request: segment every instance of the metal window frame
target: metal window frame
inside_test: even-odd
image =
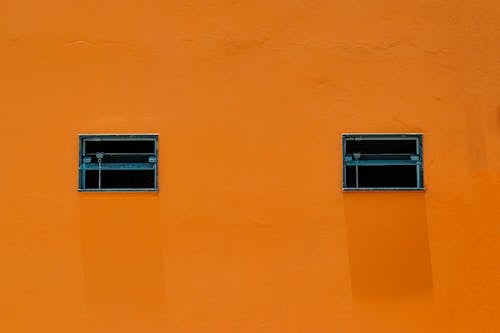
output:
[[[78,191],[81,192],[158,192],[159,188],[158,183],[158,165],[159,161],[158,154],[158,146],[159,138],[158,134],[152,133],[143,133],[139,134],[78,134],[79,144],[79,154],[78,158],[79,168],[78,166],[79,174]],[[83,159],[85,155],[86,148],[85,144],[89,141],[103,141],[103,139],[106,141],[128,141],[133,140],[142,141],[154,141],[155,147],[154,151],[155,161],[146,163],[106,163],[106,165],[98,167],[95,163],[84,163]],[[154,187],[150,188],[121,188],[89,189],[85,188],[85,170],[98,170],[99,168],[102,170],[154,170]],[[142,153],[131,153],[131,155],[139,155]],[[146,154],[150,155],[154,154]]]
[[[424,191],[424,173],[423,169],[424,165],[423,154],[423,134],[419,133],[344,133],[342,136],[342,167],[343,173],[342,186],[342,190],[347,192],[368,191]],[[379,165],[377,166],[392,165],[414,165],[416,168],[416,173],[417,187],[347,187],[346,171],[346,167],[353,165],[360,166]],[[385,160],[359,161],[346,161],[346,141],[354,139],[399,140],[416,140],[416,155],[418,155],[418,160]]]

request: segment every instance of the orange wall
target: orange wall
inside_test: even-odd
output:
[[[0,12],[0,136],[0,331],[9,333],[48,332],[54,333],[165,332],[177,333],[410,332],[500,332],[500,43],[500,3],[495,0],[311,0],[234,1],[226,0],[113,1],[3,0]],[[378,193],[342,193],[341,189],[341,132],[423,132],[426,192]],[[77,193],[78,133],[136,133],[155,132],[160,135],[160,193]]]

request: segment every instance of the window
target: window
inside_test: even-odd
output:
[[[418,134],[343,134],[343,190],[423,190],[423,174],[422,135]]]
[[[157,175],[158,147],[158,135],[79,135],[80,148],[79,163],[79,191],[158,191]]]

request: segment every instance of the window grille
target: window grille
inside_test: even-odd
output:
[[[423,175],[422,134],[343,134],[343,190],[420,190],[424,189]]]
[[[79,191],[158,191],[157,169],[158,163],[158,135],[145,134],[143,135],[79,135],[80,148],[79,165]]]

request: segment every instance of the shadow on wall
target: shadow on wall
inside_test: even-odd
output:
[[[80,220],[82,229],[83,261],[87,307],[94,332],[164,332],[165,296],[161,231],[157,198],[151,198],[157,194],[149,193],[132,195],[125,193],[84,193],[80,203]]]
[[[424,192],[392,192],[388,193],[374,192],[353,192],[344,194],[344,204],[346,220],[352,294],[359,325],[374,329],[379,328],[389,332],[420,332],[425,328],[429,328],[432,310],[432,278]]]

